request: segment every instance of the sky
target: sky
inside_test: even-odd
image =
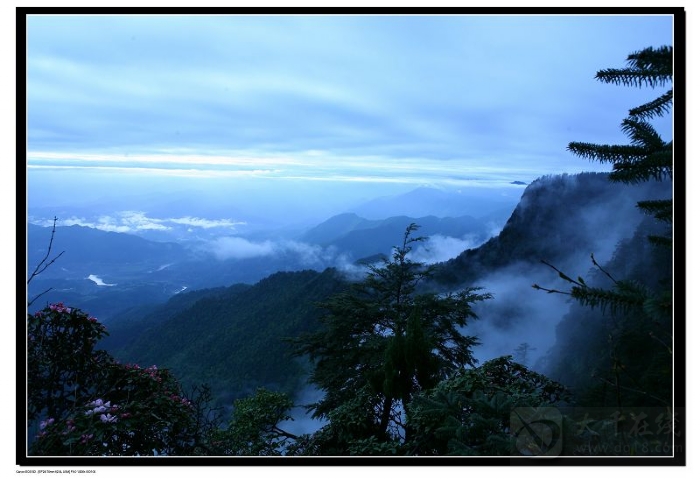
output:
[[[27,167],[28,201],[45,205],[68,201],[55,185],[75,184],[71,198],[88,203],[112,195],[174,194],[184,188],[233,191],[267,205],[280,203],[337,206],[374,195],[399,193],[422,185],[446,188],[502,186],[517,180],[528,183],[541,175],[610,169],[570,155],[565,149],[569,141],[604,143],[627,142],[619,127],[630,108],[646,102],[666,91],[606,85],[592,79],[598,69],[624,66],[628,54],[646,47],[673,44],[671,16],[461,15],[134,15],[30,15],[27,19]],[[669,117],[657,123],[662,136],[671,138],[671,122]]]

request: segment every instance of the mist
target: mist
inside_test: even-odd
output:
[[[269,241],[258,243],[252,242],[240,237],[221,237],[209,243],[209,249],[218,260],[256,258],[257,257],[268,256],[276,253],[277,249],[273,243]]]
[[[465,250],[477,247],[481,243],[474,234],[462,238],[458,238],[441,235],[431,235],[412,249],[407,257],[413,261],[428,264],[443,262],[456,257]]]
[[[558,190],[546,191],[552,185],[546,179],[532,185],[524,195],[514,215],[518,218],[519,231],[537,236],[522,235],[517,241],[523,244],[534,244],[538,257],[512,262],[503,267],[488,271],[472,281],[470,286],[481,287],[483,291],[493,295],[492,299],[476,304],[474,309],[479,318],[465,328],[465,333],[477,336],[481,344],[475,348],[475,356],[481,362],[503,355],[512,355],[541,373],[547,373],[548,353],[555,343],[558,327],[575,302],[567,294],[551,293],[533,288],[534,283],[551,290],[567,291],[571,286],[561,279],[557,271],[540,260],[546,261],[572,278],[581,277],[589,283],[596,272],[590,255],[601,265],[608,263],[614,256],[621,243],[633,237],[637,228],[647,217],[635,206],[638,200],[671,196],[671,182],[654,182],[638,185],[610,185],[595,193],[595,201],[573,202],[574,198],[586,198],[594,194],[595,181],[585,182],[583,178],[566,176],[555,179],[559,184]],[[529,346],[526,357],[522,357],[523,344]],[[542,230],[532,229],[538,221]],[[617,271],[610,271],[615,276],[620,276]]]
[[[281,429],[296,435],[309,434],[313,433],[329,422],[324,419],[311,418],[311,412],[307,411],[307,406],[316,402],[323,398],[324,392],[313,386],[308,386],[296,393],[293,399],[295,405],[289,412],[291,419],[279,423],[278,425]]]
[[[368,271],[367,264],[359,258],[355,258],[352,254],[333,245],[327,246],[286,239],[274,240],[257,240],[236,236],[220,236],[197,245],[193,250],[209,254],[219,261],[241,260],[255,258],[272,258],[281,262],[290,261],[303,267],[320,271],[329,267],[339,269],[350,281],[361,280]],[[457,256],[466,249],[477,247],[483,240],[474,235],[457,238],[438,234],[425,237],[424,240],[414,245],[408,256],[410,260],[428,265],[446,261]],[[390,258],[394,252],[393,248],[385,251],[377,250],[377,254]],[[380,265],[382,261],[377,261],[371,264]],[[397,229],[397,240],[400,235]]]
[[[523,263],[506,268],[480,279],[477,284],[486,292],[493,294],[493,298],[477,304],[474,308],[479,319],[473,321],[465,328],[464,333],[478,337],[480,345],[474,348],[474,354],[479,363],[501,356],[508,355],[516,356],[516,351],[521,344],[526,343],[531,348],[524,365],[538,370],[538,360],[545,355],[554,343],[556,335],[556,327],[570,306],[570,298],[564,295],[543,293],[532,288],[533,283],[550,283],[553,276],[550,270],[544,266],[539,269],[530,264]]]

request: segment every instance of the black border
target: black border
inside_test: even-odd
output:
[[[672,457],[579,457],[535,458],[503,457],[332,457],[124,457],[45,457],[27,456],[24,451],[26,443],[26,381],[21,385],[18,379],[26,377],[26,355],[19,353],[25,350],[25,334],[17,327],[16,395],[16,465],[53,468],[82,468],[115,466],[510,466],[686,466],[686,460],[686,335],[686,276],[685,263],[686,241],[686,47],[686,13],[683,7],[449,7],[407,7],[397,8],[375,7],[290,7],[284,8],[268,7],[16,7],[16,71],[17,219],[17,258],[26,257],[27,224],[26,171],[27,112],[26,105],[26,19],[27,15],[96,14],[152,14],[319,15],[457,15],[480,14],[535,15],[543,14],[566,15],[612,15],[623,14],[674,15],[674,179],[673,183],[674,205],[674,410],[678,415],[679,440],[680,451]],[[26,300],[26,261],[17,261],[17,324],[23,324]]]

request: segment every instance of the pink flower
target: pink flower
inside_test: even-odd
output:
[[[68,308],[64,306],[62,302],[61,302],[49,305],[49,309],[52,311],[57,311],[55,312],[63,313],[65,312],[70,313],[72,308]]]

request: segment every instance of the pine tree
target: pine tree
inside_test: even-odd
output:
[[[334,296],[320,305],[327,311],[320,331],[295,340],[297,354],[308,356],[314,364],[310,380],[325,392],[325,397],[311,406],[315,417],[329,418],[336,433],[335,443],[340,445],[344,440],[346,445],[358,440],[401,441],[400,435],[407,434],[402,416],[414,394],[433,387],[452,373],[476,362],[471,351],[478,338],[462,334],[461,328],[476,317],[471,304],[489,298],[489,294],[479,294],[474,287],[453,294],[441,295],[417,292],[418,283],[431,275],[431,269],[410,259],[411,244],[424,240],[411,235],[419,227],[412,223],[406,230],[402,245],[396,248],[391,260],[385,260],[382,266],[370,266],[364,282],[354,284],[351,290]]]
[[[630,139],[630,145],[604,145],[579,142],[571,142],[567,149],[578,156],[604,163],[612,163],[611,181],[630,184],[653,180],[659,181],[672,178],[673,168],[673,141],[665,142],[648,121],[671,111],[673,104],[673,88],[653,100],[630,110],[629,115],[622,123],[622,130]],[[673,49],[669,45],[656,48],[650,47],[631,54],[627,57],[628,67],[620,69],[606,69],[598,71],[595,78],[605,83],[637,87],[652,87],[663,86],[673,81]],[[640,209],[662,221],[672,225],[673,211],[672,199],[644,201],[637,204]],[[671,235],[650,237],[653,242],[670,246],[672,242]]]
[[[635,108],[630,109],[628,117],[622,121],[622,130],[630,139],[630,145],[605,145],[580,142],[570,142],[567,149],[576,155],[586,159],[612,164],[612,171],[609,176],[611,181],[632,184],[651,180],[660,181],[673,178],[673,140],[665,142],[647,120],[660,116],[671,111],[673,104],[673,90],[671,89],[655,99]],[[559,293],[570,294],[582,303],[594,307],[628,310],[639,306],[656,316],[670,316],[672,312],[671,290],[667,289],[660,294],[654,295],[635,282],[615,279],[596,262],[591,254],[593,265],[611,279],[614,289],[595,288],[588,286],[581,277],[574,279],[548,263],[544,262],[556,271],[561,278],[572,285],[569,292],[544,288],[533,284],[536,289]],[[602,82],[635,87],[652,87],[663,86],[673,81],[673,49],[669,45],[656,48],[650,47],[628,55],[626,68],[617,69],[611,68],[598,71],[595,78]],[[670,232],[664,236],[658,235],[648,236],[652,243],[672,247],[673,199],[638,201],[638,207],[644,212],[667,224]]]
[[[568,294],[583,305],[598,309],[612,318],[616,332],[607,338],[611,364],[612,378],[600,377],[607,385],[615,388],[618,406],[622,405],[622,392],[631,393],[636,405],[650,400],[655,404],[670,405],[671,392],[669,387],[672,349],[666,342],[666,337],[659,339],[658,331],[671,338],[673,315],[672,279],[666,276],[666,268],[655,268],[655,277],[644,277],[646,285],[635,279],[617,278],[615,272],[602,267],[591,253],[591,260],[598,275],[607,279],[611,287],[591,286],[580,276],[569,275],[544,260],[569,286],[570,290],[548,289],[535,284],[533,288],[552,293]],[[573,142],[568,145],[568,150],[580,157],[612,164],[611,181],[632,184],[648,181],[673,180],[673,140],[665,142],[648,121],[671,111],[673,104],[673,88],[655,99],[630,110],[628,116],[622,123],[622,130],[630,139],[629,145],[607,145]],[[669,45],[656,48],[651,47],[628,55],[626,68],[599,70],[596,75],[596,80],[617,85],[637,87],[659,87],[673,81],[673,49]],[[668,226],[668,234],[647,236],[653,245],[673,246],[673,199],[640,201],[637,205],[640,209]],[[639,378],[630,373],[632,362],[647,375],[654,371],[654,378]],[[639,384],[641,379],[648,383],[657,382],[654,392]],[[659,343],[656,349],[650,350],[647,343],[652,340]],[[650,264],[653,260],[651,255],[643,260]],[[639,356],[639,350],[645,350],[644,357]]]

